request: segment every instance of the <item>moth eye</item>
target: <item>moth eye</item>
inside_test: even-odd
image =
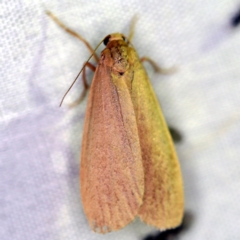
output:
[[[122,36],[123,41],[127,41],[126,40],[125,36]]]
[[[108,43],[111,36],[109,34],[108,37],[107,35],[103,41],[104,45],[106,46]]]

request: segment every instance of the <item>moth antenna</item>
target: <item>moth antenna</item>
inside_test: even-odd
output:
[[[64,95],[60,103],[59,107],[61,107],[64,100],[66,96],[73,86],[82,72],[87,63],[89,62],[92,57],[95,53],[98,48],[102,43],[105,38],[104,39],[100,41],[100,42],[94,50],[93,52],[85,63],[81,69],[72,83]]]
[[[136,24],[138,20],[138,16],[139,15],[135,14],[132,19],[130,25],[129,35],[128,38],[129,42],[131,42],[134,34],[134,29],[135,31]]]

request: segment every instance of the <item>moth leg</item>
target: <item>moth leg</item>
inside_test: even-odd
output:
[[[139,60],[142,62],[146,62],[146,61],[150,63],[150,64],[156,72],[160,73],[165,75],[175,73],[177,70],[178,69],[174,66],[170,68],[162,68],[155,63],[151,58],[145,57],[143,57]]]
[[[89,84],[87,83],[86,72],[86,67],[87,67],[93,71],[93,73],[96,69],[96,67],[92,64],[89,62],[88,61],[83,69],[82,76],[83,86],[84,88],[79,98],[69,105],[70,108],[72,108],[80,104],[86,96],[87,92],[89,88]]]
[[[73,30],[69,28],[57,18],[54,14],[49,11],[46,11],[46,13],[54,22],[68,33],[75,37],[84,43],[86,46],[97,62],[99,61],[97,60],[99,60],[97,55],[94,51],[94,50],[91,46],[86,39],[85,39],[79,34]]]

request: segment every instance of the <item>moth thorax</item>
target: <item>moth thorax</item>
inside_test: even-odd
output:
[[[127,70],[129,66],[127,50],[127,47],[123,46],[119,46],[111,48],[111,55],[114,62],[113,67],[114,70],[118,72],[123,73]]]

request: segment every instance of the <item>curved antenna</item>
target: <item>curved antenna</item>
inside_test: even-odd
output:
[[[79,72],[74,80],[64,95],[60,103],[59,107],[61,107],[62,104],[66,96],[73,86],[80,75],[82,73],[83,69],[95,53],[98,48],[104,40],[105,38],[102,40],[101,41],[94,50],[93,52],[85,63],[82,68]]]
[[[135,14],[132,19],[130,25],[130,26],[129,34],[128,39],[130,43],[132,39],[133,38],[134,32],[136,25],[136,24],[138,20],[138,16],[139,15]]]

